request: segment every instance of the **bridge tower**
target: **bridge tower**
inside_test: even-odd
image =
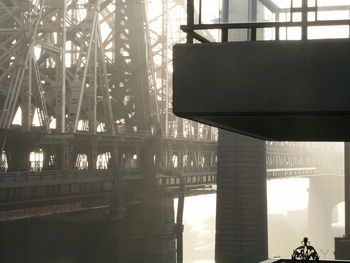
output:
[[[16,223],[5,223],[0,226],[1,235],[0,250],[8,255],[9,263],[17,254],[27,258],[29,262],[47,262],[45,258],[70,262],[97,262],[99,257],[104,262],[149,262],[170,263],[175,262],[175,233],[173,199],[162,191],[156,189],[156,171],[153,157],[157,156],[157,163],[161,163],[160,144],[163,128],[166,136],[177,133],[182,139],[184,127],[181,122],[169,113],[169,65],[167,34],[168,26],[167,7],[175,8],[178,4],[174,1],[159,1],[162,6],[160,16],[162,33],[156,33],[159,43],[151,42],[146,10],[148,1],[81,0],[71,1],[38,0],[34,1],[0,1],[1,32],[0,55],[0,106],[0,154],[5,153],[8,171],[31,171],[29,156],[31,152],[42,151],[43,165],[37,170],[54,170],[67,171],[78,169],[96,170],[98,155],[104,155],[107,159],[105,166],[115,177],[111,187],[111,198],[109,211],[80,213],[70,216],[53,216]],[[119,169],[140,169],[144,176],[138,194],[143,196],[126,207],[127,198],[122,185],[125,176]],[[179,155],[179,163],[182,167],[183,156],[191,156],[185,146],[175,150],[170,146],[173,152],[167,154],[169,167],[176,168],[172,165],[174,152]],[[16,248],[6,251],[6,237],[12,233],[5,228],[14,230],[17,236],[12,238]],[[160,54],[162,61],[156,72],[154,65],[154,57]],[[197,125],[197,130],[190,128],[197,136],[200,132]],[[171,131],[175,127],[179,127],[176,132]]]

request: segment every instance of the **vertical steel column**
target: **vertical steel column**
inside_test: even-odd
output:
[[[73,132],[76,133],[77,131],[80,115],[85,87],[86,83],[89,64],[91,53],[92,46],[94,41],[94,37],[96,33],[96,28],[98,17],[98,13],[100,10],[100,0],[99,0],[95,3],[94,10],[94,14],[91,31],[89,40],[89,44],[87,52],[82,81],[80,88],[80,92],[78,106],[75,117],[74,123],[74,127]]]
[[[169,96],[169,90],[168,69],[168,13],[167,15],[168,9],[168,0],[163,0],[162,3],[162,8],[163,12],[162,17],[162,36],[164,37],[162,41],[162,73],[161,71],[162,77],[161,75],[162,81],[162,89],[165,90],[165,137],[169,137]]]
[[[110,89],[107,75],[108,75],[106,62],[104,57],[105,51],[103,45],[102,37],[100,28],[101,26],[99,21],[97,21],[97,31],[96,29],[97,38],[98,42],[95,43],[96,46],[99,42],[99,49],[100,61],[102,69],[103,74],[101,83],[102,82],[104,83],[103,88],[102,86],[104,97],[104,104],[105,114],[107,114],[106,121],[106,125],[108,129],[108,130],[113,136],[115,133],[115,129],[113,111],[112,109]],[[95,88],[95,92],[97,92],[96,90]]]
[[[344,177],[345,183],[344,181],[345,189],[345,235],[346,237],[350,237],[350,143],[345,141],[344,146],[344,163],[345,167],[344,172]]]
[[[308,0],[302,0],[302,40],[307,40],[308,36],[308,31],[307,22],[308,6]]]
[[[248,8],[249,12],[248,17],[249,22],[257,22],[257,0],[250,0],[249,2],[249,6]],[[253,28],[248,31],[250,34],[248,37],[249,40],[250,38],[250,41],[256,41],[257,37],[257,29],[255,28]]]
[[[194,24],[194,0],[187,0],[187,25],[189,26],[193,26]],[[192,42],[193,44],[193,32],[192,30],[189,32],[187,32],[187,43],[191,44]]]
[[[177,243],[176,247],[177,251],[177,263],[182,263],[183,261],[183,230],[184,232],[183,220],[184,204],[186,191],[185,180],[185,179],[182,173],[176,172],[176,174],[178,177],[180,181],[179,197],[178,201],[177,216],[176,222],[177,232]]]
[[[228,23],[229,21],[229,0],[222,0],[222,23]],[[223,42],[227,42],[228,40],[228,29],[222,29],[221,34],[221,41]]]
[[[199,0],[199,7],[198,22],[200,24],[202,24],[202,0]]]
[[[146,41],[147,37],[145,30],[147,21],[146,18],[145,3],[141,1],[116,1],[115,23],[116,25],[115,41],[116,45],[115,60],[119,62],[115,66],[116,74],[114,78],[115,86],[112,88],[111,95],[115,100],[123,109],[119,111],[119,117],[117,120],[123,119],[128,130],[132,132],[138,131],[150,131],[150,126],[151,112],[149,90],[149,77],[147,67],[147,45]],[[127,51],[128,55],[124,56]]]
[[[31,60],[29,61],[28,70],[29,74],[28,79],[28,98],[27,119],[27,123],[26,123],[28,130],[30,130],[32,125],[32,62]]]
[[[61,67],[62,73],[62,82],[61,95],[61,99],[60,120],[56,120],[57,124],[60,121],[59,130],[61,133],[65,133],[65,123],[66,115],[65,111],[66,105],[66,46],[65,48],[66,42],[66,33],[67,29],[66,25],[67,11],[67,5],[66,0],[63,0],[62,19],[62,25],[63,23],[62,32],[62,63]]]
[[[112,172],[113,174],[112,189],[111,199],[110,212],[113,219],[121,219],[124,215],[126,209],[125,205],[124,194],[124,170],[118,169],[120,168],[119,161],[119,150],[117,142],[114,142],[113,147],[113,149],[111,153],[111,157],[108,163],[109,168]]]
[[[99,36],[95,35],[94,44],[94,56],[93,75],[93,99],[92,97],[93,103],[93,115],[91,120],[92,122],[92,124],[89,123],[89,130],[90,132],[92,127],[92,133],[96,134],[97,130],[97,89],[98,85],[97,78],[98,74],[97,67],[98,60],[97,58],[98,54],[97,51],[98,41],[98,37]],[[100,44],[103,45],[103,43]],[[103,60],[105,59],[103,58],[102,58]]]

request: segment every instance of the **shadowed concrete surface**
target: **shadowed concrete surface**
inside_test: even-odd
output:
[[[129,207],[123,219],[119,220],[114,220],[102,212],[89,212],[88,214],[66,215],[35,219],[0,223],[0,248],[1,262],[8,263],[92,263],[100,262],[107,263],[176,263],[175,243],[174,207],[172,198],[153,198]]]
[[[216,240],[215,255],[217,263],[244,263],[259,262],[267,258],[268,254],[267,225],[266,175],[265,149],[266,145],[264,141],[259,140],[225,131],[219,131],[218,152],[217,199],[216,232]]]
[[[316,40],[279,42],[273,41],[190,44],[174,45],[174,111],[177,115],[239,133],[265,139],[283,140],[342,141],[350,139],[350,106],[347,100],[350,94],[348,72],[348,63],[350,59],[349,40]]]

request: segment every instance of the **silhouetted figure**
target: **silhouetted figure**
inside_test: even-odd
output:
[[[318,261],[319,259],[319,257],[314,247],[310,245],[309,246],[310,242],[309,242],[307,237],[304,237],[302,244],[304,245],[300,246],[294,250],[292,256],[292,260],[299,261],[312,261],[310,260]]]

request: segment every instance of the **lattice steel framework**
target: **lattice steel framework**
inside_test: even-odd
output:
[[[14,123],[20,123],[21,129],[30,130],[36,125],[47,132],[74,133],[82,131],[92,133],[102,131],[112,134],[126,130],[131,132],[140,131],[149,131],[154,118],[160,121],[164,136],[207,139],[216,137],[211,128],[177,118],[171,112],[172,83],[171,48],[174,41],[178,42],[186,37],[177,30],[185,17],[184,1],[174,0],[123,1],[107,0],[69,0],[64,1],[44,0],[1,0],[0,5],[0,65],[0,100],[1,104],[0,127],[6,129],[12,128]]]
[[[29,130],[33,127],[33,119],[35,110],[39,118],[39,123],[34,124],[45,128],[49,134],[53,128],[58,132],[77,132],[77,130],[87,130],[91,132],[96,132],[97,126],[97,120],[104,123],[110,133],[114,133],[113,117],[109,92],[110,82],[108,78],[105,41],[102,36],[100,16],[101,10],[106,8],[106,1],[64,1],[41,0],[37,1],[1,1],[1,36],[2,40],[1,57],[1,91],[2,106],[0,118],[0,128],[10,129],[16,112],[19,106],[22,112],[22,118],[21,123],[23,128]],[[104,108],[104,114],[97,114],[99,108]],[[55,119],[56,125],[51,122]]]
[[[92,142],[88,151],[74,140],[64,139],[63,134],[99,134],[117,136],[151,136],[156,132],[162,132],[162,138],[212,141],[216,139],[216,129],[175,117],[172,112],[172,44],[185,40],[185,35],[178,30],[186,17],[184,0],[119,0],[0,0],[0,140],[2,168],[6,170],[6,160],[11,158],[12,167],[17,169],[15,164],[24,158],[23,164],[27,162],[32,151],[38,151],[39,159],[52,158],[51,167],[85,167],[84,163],[91,162],[98,154],[96,142]],[[216,158],[211,151],[199,150],[191,153],[185,143],[182,148],[176,147],[170,142],[166,142],[163,165],[168,167],[201,165],[202,160]],[[35,149],[28,145],[16,153],[16,147],[9,147],[8,135],[12,129],[52,134],[62,134],[61,138],[53,135],[51,143],[46,139],[36,143]],[[94,162],[89,168],[95,168]]]

